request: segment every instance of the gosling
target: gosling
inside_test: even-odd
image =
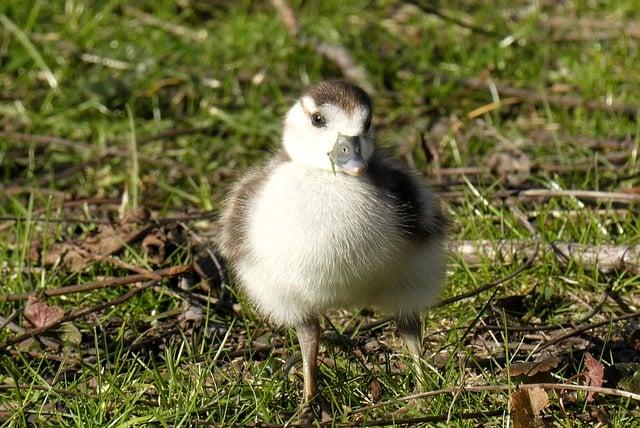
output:
[[[277,324],[295,327],[303,359],[304,399],[309,403],[317,394],[317,360],[320,330],[318,318],[329,309],[361,307],[374,308],[395,318],[407,347],[417,359],[421,354],[421,315],[432,302],[441,287],[444,267],[444,239],[447,222],[432,191],[415,172],[409,170],[376,146],[372,125],[372,102],[366,92],[356,85],[342,81],[323,81],[310,85],[285,115],[281,149],[264,165],[250,169],[228,194],[221,218],[220,251],[227,260],[239,283],[259,312]]]

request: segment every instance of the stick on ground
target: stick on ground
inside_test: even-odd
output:
[[[513,391],[520,389],[526,389],[541,388],[547,390],[565,390],[586,391],[595,392],[604,395],[608,395],[631,399],[640,402],[640,394],[617,389],[591,386],[586,385],[551,383],[534,383],[530,384],[475,385],[447,388],[415,394],[366,406],[353,410],[349,414],[354,415],[378,408],[384,407],[402,402],[444,394],[457,394],[467,392],[475,393],[488,392]]]
[[[297,19],[293,10],[286,0],[272,0],[271,2],[274,8],[279,14],[281,20],[287,29],[290,35],[296,42],[299,46],[312,49],[338,66],[346,78],[358,84],[369,93],[375,93],[374,87],[371,83],[366,71],[361,65],[356,62],[348,50],[340,45],[320,41],[315,38],[309,37],[303,31]]]
[[[141,282],[151,279],[148,274],[136,274],[118,278],[111,278],[101,281],[97,281],[71,286],[43,290],[40,292],[33,292],[12,294],[0,296],[0,302],[5,301],[12,302],[26,300],[31,296],[35,296],[39,295],[49,297],[57,296],[75,293],[91,291],[99,289],[125,285]],[[161,278],[167,278],[181,275],[187,272],[191,267],[187,265],[181,265],[150,272]]]
[[[14,337],[6,341],[0,343],[0,351],[2,351],[6,348],[13,345],[42,334],[55,328],[66,322],[72,321],[76,319],[95,312],[101,311],[105,309],[122,303],[150,288],[154,286],[157,281],[150,281],[140,286],[117,298],[107,302],[74,312],[63,317],[59,320],[55,322],[39,328],[31,330],[23,334]]]
[[[588,270],[597,270],[603,273],[621,272],[625,271],[631,274],[640,274],[640,245],[588,245],[576,243],[560,242],[547,243],[531,240],[486,240],[468,241],[462,240],[452,242],[450,246],[451,250],[469,264],[476,264],[489,260],[496,262],[502,261],[507,262],[521,256],[529,257],[535,253],[538,245],[542,254],[553,254],[561,264],[574,263],[583,267]]]

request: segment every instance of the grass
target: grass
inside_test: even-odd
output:
[[[46,248],[68,237],[78,239],[96,228],[92,223],[55,222],[62,218],[104,219],[120,203],[151,207],[162,216],[219,209],[226,188],[246,167],[263,158],[278,144],[281,117],[302,88],[311,81],[340,75],[340,70],[308,48],[298,49],[268,3],[158,0],[135,4],[162,22],[207,35],[203,42],[145,22],[127,11],[125,1],[3,1],[0,8],[0,130],[54,136],[83,143],[75,147],[0,139],[0,216],[20,217],[0,224],[0,289],[2,294],[40,290],[130,273],[105,263],[94,263],[78,274],[30,260],[29,249],[37,240]],[[487,75],[504,84],[547,92],[565,90],[584,99],[636,103],[640,87],[638,39],[622,35],[611,40],[555,41],[537,24],[549,16],[592,18],[620,22],[639,20],[640,1],[538,3],[459,1],[447,3],[445,12],[501,35],[479,35],[439,17],[389,1],[295,2],[293,6],[305,31],[321,40],[344,45],[367,70],[376,89],[374,125],[380,142],[399,156],[410,153],[418,169],[428,174],[433,169],[420,145],[420,134],[437,147],[442,167],[485,165],[486,157],[507,141],[519,147],[533,162],[571,165],[580,160],[595,161],[605,155],[568,136],[629,139],[633,152],[623,165],[553,173],[535,170],[526,183],[532,187],[624,191],[639,189],[640,120],[623,115],[524,102],[499,108],[471,121],[466,113],[492,101],[491,91],[470,91],[452,81],[433,78],[434,71],[456,79]],[[284,374],[288,360],[298,349],[293,333],[261,321],[232,286],[228,299],[241,305],[220,310],[207,305],[202,323],[162,337],[161,329],[174,324],[182,302],[173,295],[150,290],[121,305],[73,322],[82,334],[81,341],[49,354],[37,342],[0,355],[0,420],[4,426],[186,426],[202,420],[220,426],[286,422],[299,412],[300,384],[298,365]],[[564,266],[548,254],[490,298],[491,292],[427,313],[425,339],[429,350],[439,354],[438,366],[424,371],[425,389],[448,388],[466,382],[489,384],[508,383],[504,368],[528,355],[510,348],[492,350],[481,362],[476,337],[464,334],[478,320],[493,324],[514,316],[499,309],[509,296],[523,296],[521,321],[554,325],[580,321],[607,287],[637,307],[638,277],[628,273],[601,274],[574,264]],[[372,402],[372,382],[381,385],[381,401],[412,394],[415,382],[392,327],[383,326],[353,336],[359,352],[328,339],[322,350],[321,387],[337,422],[354,421],[348,411]],[[517,203],[523,211],[538,211],[534,223],[543,241],[561,240],[589,244],[638,244],[640,237],[640,218],[632,205],[626,214],[601,214],[577,199]],[[490,175],[444,186],[443,190],[463,190],[463,201],[445,204],[453,220],[452,239],[526,239],[532,237],[507,205],[485,202],[505,185]],[[501,410],[504,415],[481,420],[488,426],[508,425],[508,392],[433,396],[401,417]],[[443,298],[455,295],[511,273],[522,261],[469,265],[452,255]],[[624,348],[623,325],[612,325],[587,349],[607,366],[640,362],[640,353]],[[581,395],[562,415],[555,397],[544,415],[558,426],[591,426],[590,405]],[[638,426],[638,408],[625,400],[602,397],[595,403],[607,412],[613,426]],[[120,288],[47,299],[69,311],[110,300],[125,293]],[[555,374],[560,381],[582,370],[582,350],[566,355]],[[332,319],[338,332],[381,316],[339,312]],[[115,199],[111,205],[85,206],[71,211],[59,207],[61,198]],[[144,267],[155,267],[135,244],[118,255],[123,260]],[[204,132],[150,141],[144,138],[169,129],[206,128]],[[226,352],[277,343],[270,352],[228,360]],[[192,262],[192,254],[183,246],[170,253],[161,266]],[[0,315],[7,317],[17,310],[16,324],[23,325],[23,303],[0,302]],[[397,407],[372,410],[362,420],[386,419]],[[621,309],[608,299],[594,320]],[[67,361],[76,354],[92,359],[69,371]],[[205,235],[213,223],[201,220],[192,226]],[[535,137],[535,130],[552,134],[546,143]],[[78,165],[84,168],[62,177],[59,172]],[[14,335],[7,328],[0,330],[2,341]],[[470,420],[451,422],[461,426],[475,425]],[[175,289],[174,282],[165,281],[163,290]],[[577,210],[575,217],[553,213]],[[135,347],[148,338],[150,346]],[[516,334],[513,343],[527,340]]]

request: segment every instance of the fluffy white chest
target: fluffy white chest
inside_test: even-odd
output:
[[[246,285],[250,294],[257,293],[251,288],[260,288],[259,292],[280,293],[283,299],[290,298],[314,306],[352,305],[358,296],[380,283],[380,276],[394,264],[398,264],[405,244],[397,227],[398,222],[393,207],[377,196],[375,190],[365,181],[342,174],[313,170],[291,163],[285,163],[275,170],[250,207],[248,220],[251,260],[244,268]]]

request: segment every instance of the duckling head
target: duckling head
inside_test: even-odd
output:
[[[375,148],[371,126],[372,106],[371,100],[365,91],[359,87],[350,83],[336,80],[319,82],[309,86],[288,112],[284,120],[283,143],[285,149],[292,161],[301,163],[308,167],[356,176],[361,176],[366,171],[367,163],[374,153]]]

